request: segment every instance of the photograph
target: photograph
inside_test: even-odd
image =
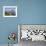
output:
[[[17,17],[17,6],[3,6],[3,17]]]
[[[39,43],[40,42],[41,44],[41,41],[44,41],[45,43],[46,39],[46,25],[33,24],[18,24],[18,40],[20,44],[18,45],[23,46],[27,46],[25,45],[31,46],[33,42],[35,42]]]

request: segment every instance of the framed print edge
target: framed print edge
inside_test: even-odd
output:
[[[17,17],[17,6],[3,6],[3,17]],[[5,16],[5,8],[15,8],[16,15],[14,16]]]

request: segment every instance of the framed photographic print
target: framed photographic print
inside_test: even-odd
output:
[[[46,41],[46,25],[44,24],[19,24],[18,27],[18,41],[20,42],[25,40],[28,41],[26,40],[37,41]]]
[[[17,17],[17,6],[3,6],[3,17]]]

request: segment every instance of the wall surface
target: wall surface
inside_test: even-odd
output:
[[[19,24],[46,24],[46,0],[0,0],[0,44],[7,44],[8,43],[8,39],[7,39],[9,32],[16,32],[16,35],[18,31],[17,26]],[[18,17],[16,18],[4,18],[3,16],[3,12],[2,14],[3,10],[3,6],[9,6],[7,5],[11,6],[16,5],[18,6],[18,11],[17,9],[18,13],[17,11],[18,15],[17,13]],[[17,39],[16,42],[18,42]]]
[[[18,33],[17,28],[18,18],[12,17],[14,18],[10,17],[12,18],[8,17],[10,18],[6,17],[7,18],[3,17],[3,6],[17,6],[18,4],[18,0],[0,0],[0,44],[7,44],[9,42],[8,37],[9,33],[12,32],[16,32],[16,36],[18,34],[17,31]],[[17,38],[15,42],[18,43],[17,39],[19,38]]]

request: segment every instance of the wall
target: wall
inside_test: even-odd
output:
[[[9,32],[12,32],[10,31],[15,32],[16,32],[17,35],[18,30],[17,29],[17,25],[20,24],[46,24],[46,0],[0,0],[0,44],[7,44],[8,42],[7,35],[8,37]],[[3,12],[2,8],[3,9],[2,5],[3,7],[5,5],[12,5],[10,6],[15,5],[19,6],[18,7],[18,17],[16,18],[4,18],[2,12]],[[16,42],[17,42],[17,41],[16,40]]]
[[[16,32],[16,36],[17,34],[18,30],[17,32],[17,27],[18,19],[14,17],[15,18],[7,18],[3,17],[3,6],[12,6],[16,5],[14,6],[18,5],[18,0],[0,0],[0,44],[7,44],[9,42],[8,38],[8,34],[11,32]],[[17,38],[15,42],[18,43],[17,39],[19,38]]]

